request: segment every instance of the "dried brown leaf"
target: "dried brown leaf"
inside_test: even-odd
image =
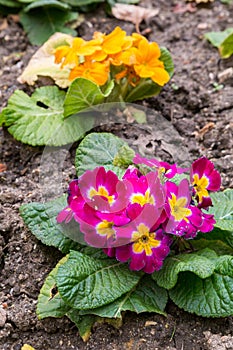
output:
[[[118,3],[112,8],[112,15],[118,19],[131,22],[135,24],[137,29],[138,29],[139,25],[142,21],[150,18],[155,16],[159,13],[158,9],[139,7],[141,6],[130,5]]]
[[[34,85],[37,80],[40,76],[44,76],[52,78],[59,87],[64,88],[69,87],[70,83],[69,79],[68,79],[70,71],[66,68],[61,69],[59,64],[54,64],[54,57],[53,53],[56,47],[63,45],[65,42],[68,43],[72,40],[72,36],[62,33],[54,33],[48,40],[32,57],[24,71],[17,79],[21,84],[26,83],[30,85]]]
[[[1,163],[0,164],[0,173],[6,171],[7,170],[7,166],[5,164]]]

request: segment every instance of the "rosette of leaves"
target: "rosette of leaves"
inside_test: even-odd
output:
[[[215,215],[216,223],[214,230],[206,234],[200,234],[192,241],[193,251],[185,251],[179,254],[172,253],[167,257],[161,270],[149,275],[140,272],[130,271],[127,265],[113,259],[109,259],[100,249],[84,246],[81,241],[77,226],[61,225],[57,224],[56,217],[66,204],[66,200],[64,196],[47,203],[31,203],[21,206],[20,211],[25,223],[34,235],[45,244],[57,248],[62,251],[65,255],[47,277],[38,298],[37,313],[39,318],[68,316],[76,325],[83,339],[87,340],[90,334],[92,325],[96,322],[103,320],[119,326],[122,321],[122,313],[127,310],[138,313],[145,312],[152,312],[164,314],[168,298],[172,299],[177,306],[189,312],[206,317],[224,317],[233,315],[233,190],[228,189],[212,195],[213,206],[209,212]],[[77,149],[75,165],[78,177],[88,169],[92,169],[100,165],[112,170],[121,177],[128,165],[132,163],[134,153],[125,142],[111,134],[105,133],[92,133],[85,137]]]

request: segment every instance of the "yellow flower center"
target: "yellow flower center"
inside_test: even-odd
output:
[[[104,220],[98,224],[96,228],[98,234],[102,236],[106,236],[108,239],[115,235],[115,230],[111,227],[113,226],[113,222],[110,222],[106,220]]]
[[[98,192],[96,189],[92,188],[90,190],[88,194],[88,196],[90,199],[94,196],[101,196],[107,199],[109,204],[113,204],[114,200],[114,196],[110,196],[107,190],[104,186],[99,186],[98,188]]]
[[[200,179],[198,174],[194,174],[193,179],[193,185],[198,196],[201,202],[203,197],[208,197],[209,195],[209,194],[206,188],[207,188],[209,184],[209,180],[204,176],[203,175]]]
[[[185,207],[187,204],[187,198],[185,197],[179,197],[181,198],[177,199],[176,195],[172,193],[172,197],[173,198],[169,199],[169,203],[171,210],[171,214],[173,217],[174,215],[175,221],[180,221],[184,219],[184,220],[188,222],[187,215],[188,217],[191,213],[191,210]]]
[[[149,228],[145,225],[142,223],[137,227],[137,231],[133,232],[132,237],[132,241],[134,242],[132,248],[134,253],[139,253],[140,255],[144,250],[147,256],[153,255],[152,254],[152,248],[155,248],[159,246],[161,242],[160,241],[155,239],[156,238],[156,234],[155,232],[151,233],[149,232]]]
[[[153,195],[150,194],[150,190],[148,189],[145,193],[144,195],[140,193],[136,193],[131,196],[131,202],[132,204],[136,203],[142,205],[140,206],[144,206],[146,204],[150,204],[154,205],[155,204],[155,200]]]

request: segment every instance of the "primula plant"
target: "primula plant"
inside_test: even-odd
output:
[[[22,91],[16,90],[9,100],[7,106],[0,115],[0,125],[4,124],[16,139],[32,145],[43,145],[58,146],[75,142],[93,127],[96,118],[91,118],[96,114],[97,106],[105,103],[105,108],[110,103],[119,103],[122,107],[127,102],[131,102],[157,95],[165,84],[169,82],[174,70],[173,62],[168,50],[159,46],[156,42],[150,42],[140,34],[135,33],[128,35],[120,27],[116,27],[111,33],[107,34],[99,32],[95,32],[92,39],[88,41],[78,37],[74,38],[65,34],[58,34],[51,38],[36,54],[19,79],[23,83],[33,84],[38,76],[48,76],[54,79],[56,83],[62,90],[55,86],[46,86],[36,89],[30,97]]]
[[[57,247],[66,254],[48,276],[40,292],[37,308],[38,318],[67,316],[76,324],[83,339],[87,340],[92,325],[97,321],[105,320],[120,326],[123,311],[165,313],[166,304],[169,297],[180,307],[187,311],[207,317],[233,316],[233,233],[232,229],[233,211],[233,190],[220,191],[221,178],[213,163],[204,156],[193,162],[189,168],[181,168],[176,164],[171,164],[154,159],[147,159],[136,153],[121,140],[111,134],[105,133],[92,133],[85,137],[76,151],[76,162],[77,178],[70,182],[66,195],[45,204],[37,203],[26,204],[21,207],[21,214],[25,222],[31,230],[43,243]]]

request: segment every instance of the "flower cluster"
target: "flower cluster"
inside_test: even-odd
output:
[[[182,237],[186,239],[194,239],[198,232],[208,232],[212,230],[215,223],[214,216],[203,211],[213,204],[208,192],[219,190],[221,182],[220,174],[214,168],[213,163],[204,157],[193,162],[190,169],[183,169],[155,159],[147,159],[136,155],[131,165],[120,180],[115,173],[102,167],[87,171],[78,179],[70,183],[68,193],[68,205],[58,214],[57,221],[67,223],[73,219],[79,223],[81,231],[87,244],[98,248],[102,248],[108,256],[113,257],[122,262],[129,262],[129,269],[151,273],[161,268],[164,260],[169,253],[175,237]],[[184,176],[178,185],[173,180],[175,175],[183,173],[189,171],[190,175]],[[147,166],[148,172],[144,175],[139,169]]]
[[[126,81],[133,87],[139,84],[142,79],[150,79],[161,87],[168,82],[170,77],[161,58],[161,50],[156,42],[149,43],[146,38],[139,34],[134,33],[129,37],[120,27],[116,27],[109,35],[99,32],[94,33],[92,40],[87,41],[79,37],[71,39],[69,44],[57,47],[54,53],[55,57],[55,63],[61,64],[61,69],[65,66],[70,67],[70,74],[69,79],[72,80],[78,77],[82,77],[90,80],[101,86],[105,84],[109,79],[114,79],[118,82]]]

